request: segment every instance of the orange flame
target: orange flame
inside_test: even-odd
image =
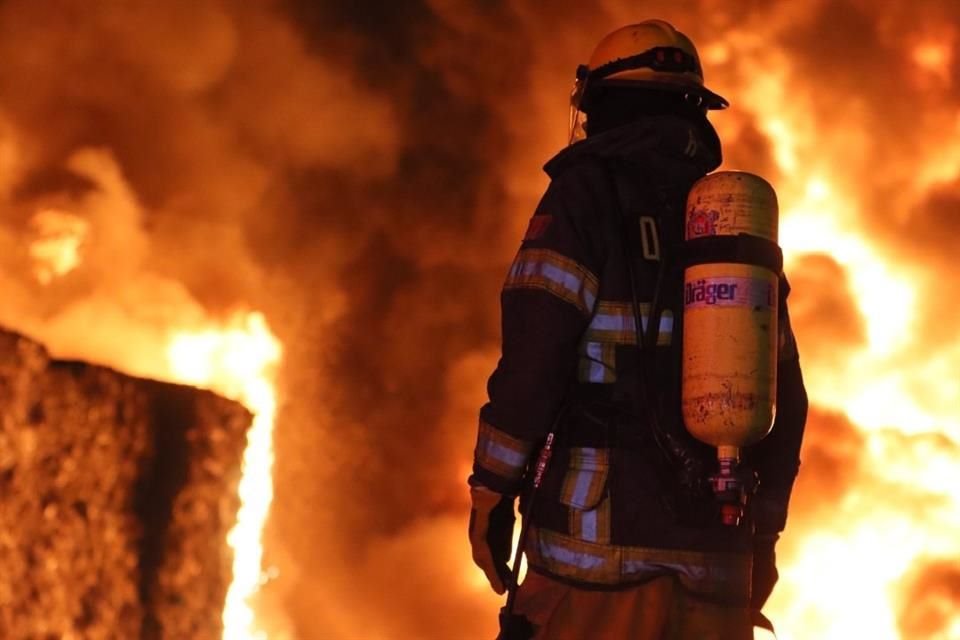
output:
[[[865,234],[857,215],[859,193],[856,184],[844,182],[841,161],[823,153],[822,139],[812,127],[801,100],[765,85],[788,86],[788,70],[784,65],[753,86],[765,99],[757,116],[774,145],[773,154],[784,180],[777,187],[783,207],[780,234],[788,270],[805,254],[821,253],[831,256],[846,272],[856,293],[855,303],[865,323],[867,342],[840,367],[805,360],[808,390],[814,403],[844,413],[864,434],[867,449],[861,454],[866,476],[835,508],[826,521],[788,525],[787,536],[798,542],[782,560],[781,580],[768,606],[772,618],[779,622],[778,634],[783,640],[867,638],[885,640],[900,639],[897,615],[904,603],[902,585],[911,570],[927,559],[955,555],[960,525],[960,495],[948,490],[960,480],[960,459],[948,450],[912,444],[905,450],[903,435],[942,432],[960,435],[960,421],[955,410],[956,388],[952,373],[960,367],[960,347],[946,345],[937,362],[916,362],[904,357],[915,335],[918,272],[908,264],[896,262]],[[959,142],[942,143],[938,161],[917,169],[915,187],[920,191],[933,182],[957,177]],[[925,45],[915,50],[915,63],[930,70],[950,58],[950,50],[939,45]],[[881,487],[885,484],[910,496],[936,496],[938,507],[911,508],[910,498],[887,496]],[[868,134],[854,125],[845,134],[850,149],[867,148],[862,143]],[[960,627],[960,611],[949,615],[952,638]],[[922,397],[911,384],[923,379],[927,392]],[[804,339],[816,341],[816,336],[806,336],[798,330],[802,350]]]
[[[960,177],[960,116],[951,104],[930,117],[937,127],[907,173],[897,158],[869,156],[880,148],[875,139],[898,135],[864,110],[858,95],[847,95],[834,122],[823,119],[820,97],[834,95],[818,78],[798,74],[788,53],[759,31],[755,35],[732,31],[701,49],[706,65],[728,65],[735,88],[714,87],[735,100],[732,112],[711,118],[729,147],[738,145],[734,133],[736,110],[744,107],[770,145],[770,156],[778,170],[775,185],[781,205],[780,237],[788,274],[800,280],[804,259],[816,254],[828,255],[849,281],[853,307],[863,321],[864,341],[844,352],[842,360],[817,359],[803,349],[822,340],[818,333],[796,326],[806,381],[813,406],[843,414],[857,430],[864,446],[838,458],[852,468],[836,471],[852,478],[850,489],[814,522],[792,515],[779,550],[781,579],[766,609],[782,640],[844,640],[855,638],[894,640],[911,637],[901,613],[912,606],[909,582],[928,562],[956,558],[960,536],[960,454],[960,415],[958,411],[960,343],[944,343],[926,360],[914,356],[917,346],[931,346],[921,332],[929,266],[899,259],[867,228],[872,212],[865,210],[878,172],[894,172],[897,201],[874,216],[902,216],[937,185],[948,185]],[[902,57],[915,75],[891,79],[891,91],[913,84],[933,93],[955,82],[954,36],[940,33],[936,38],[906,42]],[[932,638],[960,638],[960,613],[945,594],[941,601],[926,604],[943,619]],[[751,48],[762,48],[763,66],[737,69],[738,60],[756,60]],[[791,298],[820,299],[824,292],[797,287]],[[472,568],[468,572],[480,588],[486,581]],[[802,466],[801,479],[814,471]],[[757,630],[757,638],[773,637]]]
[[[74,270],[81,262],[80,251],[90,226],[83,219],[68,212],[55,209],[42,209],[30,221],[36,237],[29,247],[29,253],[34,262],[34,275],[40,283],[46,285]]]
[[[121,273],[125,280],[118,290],[94,291],[50,319],[22,318],[27,332],[35,334],[59,355],[90,359],[138,375],[208,388],[245,405],[254,415],[242,463],[237,521],[225,541],[234,550],[233,581],[229,588],[223,613],[225,640],[241,640],[267,637],[257,631],[252,600],[263,582],[261,536],[272,499],[273,432],[277,403],[275,374],[283,349],[260,312],[238,311],[222,323],[211,319],[180,285],[141,268],[138,250],[144,247],[140,222],[142,209],[110,152],[102,150],[83,150],[70,159],[71,167],[101,187],[78,204],[80,215],[54,208],[41,209],[30,221],[35,236],[26,249],[33,262],[35,278],[44,286],[74,271],[90,274]],[[123,297],[132,293],[136,302],[127,306]]]
[[[240,506],[236,524],[226,540],[234,552],[233,581],[228,592],[223,614],[224,640],[265,639],[267,634],[257,631],[251,600],[265,579],[261,570],[263,551],[261,536],[273,496],[272,476],[273,454],[272,435],[277,404],[273,374],[282,354],[281,344],[270,331],[261,313],[237,314],[226,326],[194,332],[180,332],[174,335],[168,347],[168,355],[174,377],[181,381],[210,388],[241,402],[255,414],[243,460],[243,471],[239,486]]]
[[[943,83],[950,83],[950,72],[953,59],[953,53],[952,42],[939,40],[929,40],[919,44],[913,49],[912,56],[914,62],[922,71],[933,76]]]

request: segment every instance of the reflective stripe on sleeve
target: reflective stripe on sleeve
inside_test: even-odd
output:
[[[585,314],[591,314],[594,308],[599,284],[597,277],[581,264],[555,251],[544,249],[520,249],[510,269],[504,286],[504,290],[528,288],[544,290],[573,305]]]
[[[481,420],[479,425],[478,436],[475,452],[475,460],[478,465],[489,471],[510,481],[519,480],[525,469],[528,457],[532,448],[532,444],[512,437],[504,432]]]

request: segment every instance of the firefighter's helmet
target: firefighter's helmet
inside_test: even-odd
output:
[[[702,69],[696,48],[689,38],[666,21],[653,19],[623,27],[610,33],[599,42],[586,65],[580,65],[577,70],[575,86],[571,96],[571,140],[582,136],[582,128],[589,105],[591,90],[601,86],[624,86],[682,93],[705,109],[723,109],[730,105],[727,100],[705,87]]]

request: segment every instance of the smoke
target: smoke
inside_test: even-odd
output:
[[[90,4],[66,0],[42,4],[14,0],[0,4],[0,257],[1,323],[43,339],[58,357],[83,357],[142,375],[167,375],[166,347],[174,330],[200,329],[239,310],[261,309],[288,348],[289,428],[327,434],[346,422],[342,415],[325,419],[317,392],[336,372],[329,361],[338,341],[331,331],[357,286],[349,267],[364,262],[369,227],[354,224],[366,218],[392,219],[393,211],[367,194],[382,193],[397,168],[404,136],[400,110],[382,82],[362,77],[353,63],[358,44],[343,36],[329,51],[316,46],[282,4],[271,2],[129,2]],[[296,516],[291,530],[306,530],[315,548],[349,531],[327,529],[313,511],[335,513],[339,502],[325,486],[307,513],[296,513],[296,496],[310,474],[296,465],[329,468],[334,477],[344,475],[348,460],[324,457],[330,447],[311,447],[303,457],[291,455],[278,483],[294,507],[278,506],[278,522],[286,524],[284,508]],[[316,376],[298,397],[298,376]],[[355,464],[371,449],[346,449]],[[282,615],[266,622],[281,628],[288,625]],[[286,471],[295,474],[295,486],[283,485]],[[275,554],[297,557],[279,543]]]
[[[960,445],[943,434],[927,434],[909,435],[895,429],[865,432],[840,414],[814,407],[809,414],[801,454],[803,471],[798,477],[790,509],[791,523],[796,523],[805,528],[810,523],[837,517],[848,510],[850,517],[845,526],[856,527],[861,526],[857,513],[866,508],[878,516],[895,514],[896,510],[909,507],[914,517],[927,519],[934,513],[951,510],[950,489],[940,475],[960,454]],[[802,538],[788,536],[787,546],[792,549]],[[931,540],[935,540],[943,532],[930,532]],[[932,552],[939,543],[931,541],[928,550]]]
[[[945,345],[956,344],[960,338],[960,329],[954,323],[943,321],[960,313],[960,304],[955,295],[951,295],[951,285],[942,277],[951,270],[954,256],[949,243],[944,242],[945,237],[956,237],[960,230],[955,216],[950,214],[960,208],[960,182],[954,182],[935,185],[911,208],[903,219],[893,225],[889,232],[895,239],[898,252],[913,263],[927,267],[922,284],[925,304],[923,310],[918,315],[917,332],[925,337],[918,346],[927,356],[932,356]]]
[[[801,453],[803,472],[799,475],[790,507],[790,521],[813,521],[825,515],[844,499],[857,484],[864,472],[861,461],[868,439],[848,420],[841,415],[813,408],[809,414]]]
[[[827,375],[843,369],[843,365],[851,356],[853,352],[864,347],[866,343],[866,333],[863,319],[855,303],[854,292],[849,282],[844,268],[828,255],[820,254],[806,254],[792,265],[790,272],[791,293],[787,296],[791,321],[801,336],[816,336],[815,340],[803,341],[803,363],[817,369],[817,375]]]
[[[950,626],[954,613],[960,605],[960,571],[954,564],[943,561],[931,561],[916,568],[909,583],[909,590],[900,618],[900,630],[904,637],[919,640],[947,637],[952,630]]]
[[[139,218],[130,233],[148,233],[147,245],[128,252],[130,256],[109,256],[106,242],[88,245],[78,277],[101,258],[183,284],[200,304],[217,309],[246,299],[254,305],[268,275],[258,263],[259,254],[286,251],[285,237],[308,212],[272,206],[289,185],[288,174],[308,168],[338,171],[362,168],[362,175],[375,177],[391,169],[398,140],[393,109],[385,97],[355,81],[350,70],[310,53],[296,28],[268,3],[231,7],[229,3],[139,2],[95,6],[66,1],[42,6],[27,2],[7,2],[2,6],[0,88],[4,97],[0,111],[10,135],[3,138],[12,178],[3,207],[10,233],[24,234],[26,222],[41,203],[55,198],[63,207],[81,206],[88,194],[127,191]],[[97,167],[77,168],[71,159],[93,149],[108,157]],[[59,288],[73,298],[83,297],[94,284]],[[93,226],[91,239],[113,233],[107,223]],[[98,273],[87,280],[102,285]]]
[[[779,36],[792,64],[791,79],[815,115],[818,134],[807,143],[831,150],[830,165],[846,183],[857,185],[856,215],[863,232],[879,243],[888,257],[910,261],[919,280],[926,280],[918,303],[915,338],[908,347],[922,350],[957,338],[937,320],[958,310],[942,292],[942,278],[935,277],[950,259],[943,238],[950,233],[953,220],[944,214],[955,201],[958,162],[957,75],[960,68],[955,51],[960,33],[960,14],[951,2],[887,3],[882,11],[865,2],[826,2]]]
[[[276,471],[277,496],[268,533],[268,561],[280,571],[261,596],[266,626],[295,638],[489,637],[497,603],[473,573],[464,543],[467,506],[464,486],[486,377],[498,358],[498,289],[528,217],[547,182],[539,167],[566,143],[566,99],[574,69],[606,31],[654,15],[674,22],[699,44],[709,86],[732,100],[732,109],[712,117],[725,143],[725,167],[755,171],[774,182],[785,210],[804,197],[800,171],[855,188],[847,222],[874,241],[885,259],[906,263],[921,287],[904,340],[883,366],[905,366],[921,355],[931,360],[912,390],[919,402],[955,412],[957,347],[958,286],[944,277],[951,265],[950,232],[958,197],[958,11],[950,3],[780,2],[557,2],[544,6],[439,0],[371,5],[294,1],[0,2],[0,289],[5,294],[0,322],[43,338],[56,353],[103,361],[136,373],[152,373],[170,324],[197,325],[240,308],[263,310],[285,346]],[[789,264],[791,314],[808,380],[841,381],[857,374],[850,363],[871,341],[850,259],[820,251],[801,255]],[[897,492],[897,479],[875,473],[866,451],[912,451],[954,451],[952,441],[862,432],[832,404],[812,412],[789,533],[808,531],[868,482]],[[79,263],[61,274],[38,275],[38,257],[27,248],[46,233],[77,243]],[[45,232],[36,216],[55,211],[66,227]],[[908,494],[911,502],[936,505],[934,486]],[[906,612],[900,628],[926,634]],[[800,553],[798,537],[787,536],[787,553]]]
[[[922,9],[910,20],[899,7],[880,17],[876,8],[842,2],[768,5],[703,2],[693,9],[652,2],[639,7],[614,1],[588,8],[572,3],[546,10],[438,1],[408,13],[360,19],[338,14],[346,24],[358,24],[370,40],[364,65],[376,74],[399,49],[410,59],[397,93],[414,146],[403,150],[395,185],[369,207],[364,222],[368,252],[381,258],[349,268],[358,285],[341,326],[345,332],[337,410],[348,419],[340,426],[339,442],[361,458],[342,467],[357,487],[329,522],[368,542],[358,557],[347,546],[343,566],[356,578],[362,603],[376,603],[380,615],[359,618],[367,631],[400,637],[446,637],[430,625],[434,615],[476,596],[450,576],[447,592],[437,592],[427,581],[463,532],[442,533],[466,508],[461,487],[472,444],[477,391],[496,356],[496,288],[527,218],[545,184],[538,167],[565,143],[565,97],[573,70],[601,35],[619,24],[656,14],[686,29],[702,47],[710,85],[733,100],[733,109],[713,117],[726,143],[727,167],[759,171],[778,185],[792,181],[790,163],[775,154],[769,103],[789,105],[783,125],[793,135],[793,172],[808,168],[841,185],[857,185],[849,222],[878,240],[885,259],[901,255],[902,212],[929,187],[910,168],[929,165],[928,148],[951,106],[937,89],[919,82],[912,51],[938,13]],[[926,514],[943,507],[934,483],[915,485],[901,473],[931,448],[956,453],[949,437],[933,446],[920,436],[902,436],[895,430],[866,435],[833,408],[813,411],[784,559],[802,557],[802,534],[834,520],[838,504],[853,523],[864,508],[896,518],[898,505],[909,504]],[[861,283],[849,277],[852,265],[822,253],[799,256],[790,266],[792,314],[805,368],[829,378],[856,376],[849,364],[869,343],[867,321],[858,305]],[[921,249],[914,254],[917,275],[942,272],[940,265]],[[390,599],[392,575],[417,586],[416,595]],[[894,361],[928,338],[919,326]],[[317,608],[337,591],[320,589],[307,599]],[[384,30],[390,33],[391,54],[377,57]],[[917,316],[933,317],[926,299],[917,299]],[[488,624],[495,607],[490,606],[484,619],[464,618],[468,625]],[[397,213],[392,226],[377,215],[383,208]],[[781,197],[786,208],[799,194],[787,188]],[[942,239],[936,226],[928,226],[932,244]],[[885,465],[876,450],[903,463]],[[463,379],[464,358],[477,362]],[[312,567],[329,562],[327,547]],[[891,100],[907,91],[915,100]]]

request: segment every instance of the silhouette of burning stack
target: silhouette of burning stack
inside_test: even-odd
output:
[[[0,330],[0,544],[0,638],[188,638],[199,640],[219,638],[222,632],[221,614],[231,572],[231,550],[223,543],[238,511],[236,488],[250,415],[242,406],[206,391],[127,376],[109,369],[80,362],[51,360],[42,345],[15,334]]]

